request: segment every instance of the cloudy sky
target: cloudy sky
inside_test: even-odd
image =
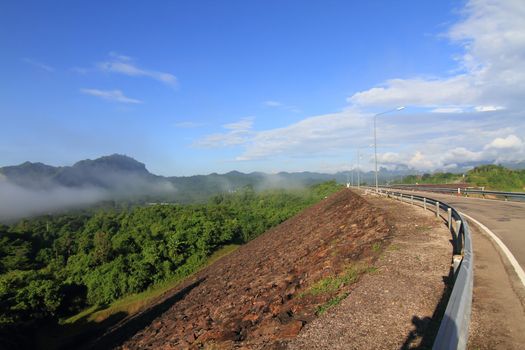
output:
[[[391,167],[401,164],[427,171],[473,161],[510,162],[525,161],[525,2],[521,0],[426,1],[302,1],[298,0],[232,1],[52,1],[19,1],[0,3],[0,167],[30,160],[56,165],[69,165],[78,160],[116,153],[127,154],[145,163],[150,171],[164,175],[186,175],[233,171],[314,171],[331,172],[353,168],[357,161],[357,150],[362,154],[361,167],[371,169],[374,114],[395,110],[377,117],[378,157],[381,165]]]

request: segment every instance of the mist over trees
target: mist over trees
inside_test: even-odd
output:
[[[104,210],[89,214],[44,216],[22,220],[9,226],[0,224],[0,345],[10,337],[27,333],[41,322],[56,321],[94,305],[104,306],[126,295],[143,291],[149,287],[168,280],[185,277],[204,264],[206,260],[214,251],[227,244],[241,244],[248,241],[340,188],[334,181],[299,190],[257,192],[251,187],[246,187],[234,193],[217,195],[205,204],[181,205],[155,205],[139,207],[124,211]]]
[[[40,163],[25,162],[19,165],[0,168],[0,222],[8,222],[25,217],[44,214],[63,213],[71,209],[80,209],[92,206],[121,206],[138,205],[153,202],[164,202],[185,204],[206,203],[213,195],[234,192],[246,186],[252,186],[256,192],[276,188],[287,189],[299,189],[318,183],[335,179],[341,183],[350,181],[351,172],[342,172],[334,174],[326,174],[309,172],[268,174],[257,172],[246,174],[236,171],[220,174],[199,175],[183,177],[165,177],[152,174],[147,170],[145,165],[128,156],[114,154],[91,160],[82,160],[71,166],[55,167]],[[404,168],[393,171],[381,170],[381,178],[385,179],[402,174],[406,175],[409,170]],[[373,173],[361,173],[361,181],[373,179]]]
[[[39,163],[26,162],[20,165],[0,168],[0,222],[41,214],[52,213],[63,210],[81,208],[105,201],[119,201],[143,203],[153,199],[163,199],[175,196],[176,188],[172,183],[164,178],[149,173],[144,164],[126,156],[116,154],[92,160],[83,160],[70,167],[54,167]]]

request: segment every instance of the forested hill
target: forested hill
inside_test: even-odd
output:
[[[25,219],[9,226],[0,225],[0,348],[17,348],[20,343],[31,349],[37,344],[31,344],[32,332],[45,322],[55,323],[88,307],[103,308],[117,299],[132,293],[137,293],[159,283],[187,276],[205,263],[210,254],[227,244],[243,244],[340,188],[334,181],[299,190],[255,192],[249,187],[234,193],[215,196],[207,204],[189,205],[158,205],[134,208],[128,211],[102,211],[89,215],[71,215],[45,216],[29,220]]]
[[[398,183],[409,184],[447,184],[465,182],[472,186],[483,187],[489,190],[510,191],[516,191],[518,192],[525,191],[525,169],[512,169],[497,165],[483,165],[468,171],[464,174],[446,173],[439,172],[433,174],[413,175],[402,178]]]

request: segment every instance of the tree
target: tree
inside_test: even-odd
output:
[[[109,261],[111,255],[112,247],[109,235],[107,232],[99,231],[95,233],[93,241],[94,248],[93,249],[93,254],[94,260],[97,264],[101,264],[105,263]]]

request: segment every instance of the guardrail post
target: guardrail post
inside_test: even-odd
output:
[[[414,199],[412,194],[411,197],[411,205],[414,205]]]
[[[461,220],[457,220],[456,223],[456,230],[455,228],[456,236],[456,240],[455,244],[456,250],[455,254],[461,254],[462,248],[462,241],[460,233],[462,223]]]
[[[451,226],[452,216],[452,210],[451,208],[447,208],[448,220],[448,226],[449,230],[451,229],[452,225]]]
[[[439,203],[440,202],[436,201],[436,218],[439,218],[440,210]]]
[[[423,202],[424,210],[428,209],[427,208],[426,198],[423,198]]]
[[[453,268],[454,274],[456,273],[462,261],[463,257],[463,256],[459,254],[455,254],[454,256],[453,254]]]
[[[458,220],[457,219],[456,224],[455,230],[458,235],[459,233],[459,231],[461,227],[462,222],[460,221],[462,220]]]
[[[403,195],[404,194],[400,193],[400,201],[403,201]]]

